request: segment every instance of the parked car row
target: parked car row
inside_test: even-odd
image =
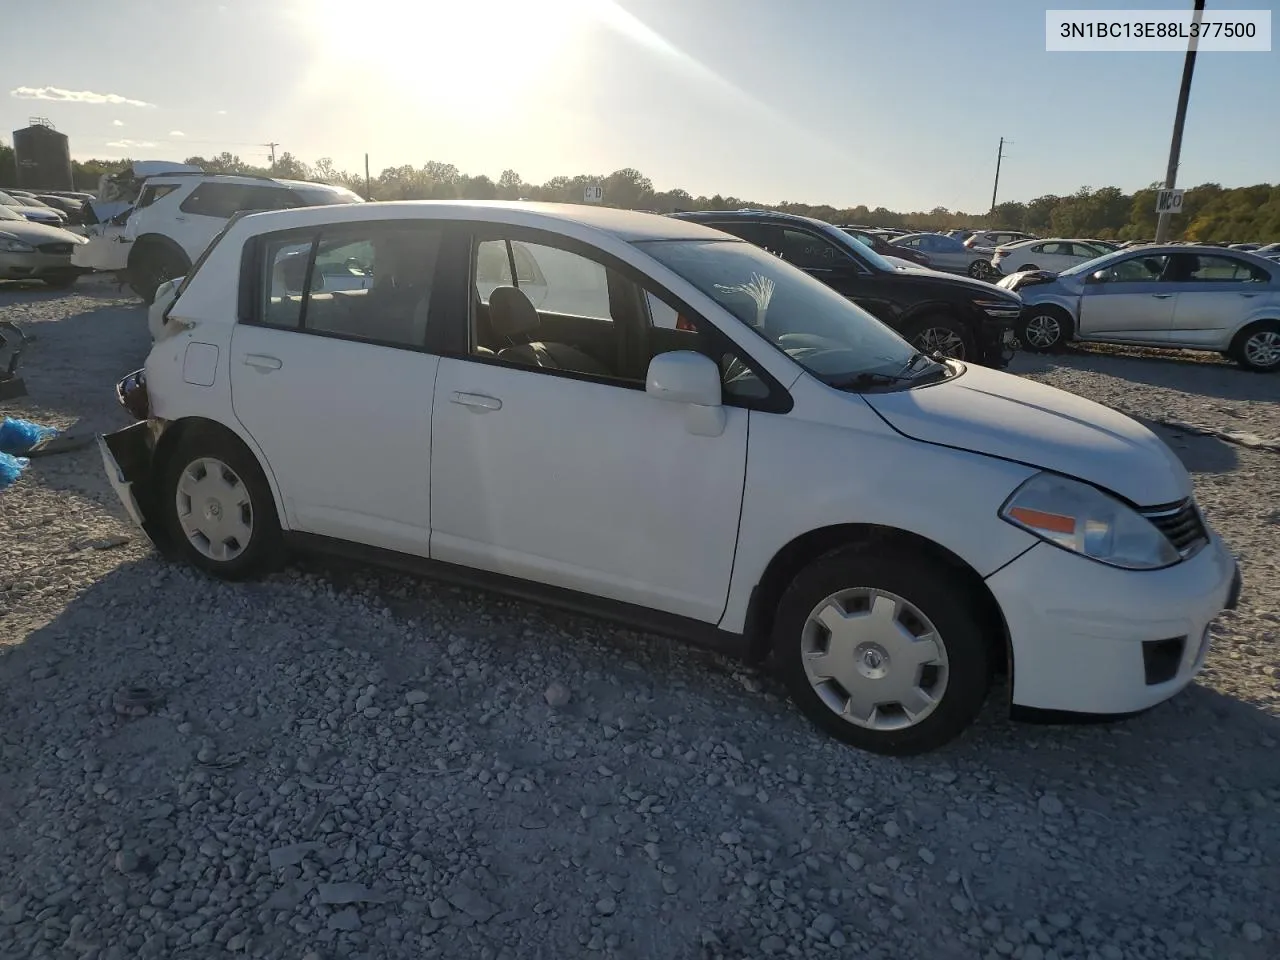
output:
[[[901,330],[946,329],[981,345],[1017,316],[1018,295],[971,279],[891,266],[845,232],[814,220],[760,212],[659,215],[550,204],[433,202],[334,205],[234,216],[173,292],[145,367],[119,384],[119,399],[140,421],[99,441],[108,479],[132,518],[164,551],[218,577],[239,579],[267,572],[293,547],[383,562],[599,614],[759,658],[770,657],[798,707],[819,727],[850,744],[884,753],[919,753],[956,737],[976,718],[996,674],[1007,671],[1011,705],[1090,714],[1132,713],[1163,701],[1190,683],[1205,659],[1213,617],[1236,603],[1241,583],[1236,561],[1200,516],[1187,472],[1161,440],[1133,420],[1082,398],[973,364],[921,354],[854,301],[882,307]],[[932,308],[897,317],[906,292]]]
[[[81,272],[71,264],[71,257],[74,249],[85,242],[83,238],[58,227],[36,222],[25,217],[10,206],[0,204],[0,280],[38,280],[53,288],[69,286]]]
[[[67,225],[69,219],[67,214],[32,196],[18,197],[6,192],[0,192],[0,206],[6,207],[15,213],[30,221],[56,227],[61,227]]]
[[[890,326],[922,351],[1002,367],[1012,355],[1013,327],[1021,312],[1021,301],[989,284],[928,269],[899,268],[847,231],[820,220],[770,211],[742,210],[686,212],[671,215],[677,218],[710,226],[760,246],[822,281]],[[892,250],[911,251],[895,241],[887,245]]]

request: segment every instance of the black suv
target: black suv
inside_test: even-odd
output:
[[[683,211],[670,216],[705,224],[760,246],[801,268],[879,318],[921,350],[1002,368],[1011,359],[1015,342],[1013,329],[1022,309],[1021,298],[985,282],[928,270],[900,268],[827,222],[773,211]]]

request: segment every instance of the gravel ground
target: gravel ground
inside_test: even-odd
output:
[[[1185,432],[1164,432],[1192,468],[1205,513],[1241,556],[1247,584],[1239,611],[1221,617],[1201,681],[1165,706],[1123,723],[1058,727],[1010,724],[994,702],[971,735],[936,755],[901,762],[857,753],[820,737],[788,705],[773,678],[706,653],[538,607],[373,571],[304,563],[261,584],[225,586],[159,561],[128,523],[102,477],[96,448],[38,460],[0,502],[0,958],[269,957],[658,957],[1073,958],[1273,958],[1280,954],[1280,674],[1278,454]],[[96,432],[125,423],[110,394],[114,379],[141,364],[147,345],[142,309],[104,284],[85,282],[68,294],[0,285],[0,313],[36,334],[22,368],[32,395],[0,411]],[[1017,371],[1148,417],[1280,438],[1280,382],[1211,362],[1083,352],[1018,360]]]

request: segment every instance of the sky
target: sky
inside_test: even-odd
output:
[[[43,0],[24,6],[0,59],[0,131],[15,130],[40,115],[69,136],[74,158],[176,159],[228,150],[256,163],[266,162],[269,140],[308,163],[327,156],[340,168],[362,170],[366,151],[373,169],[438,160],[494,179],[511,167],[528,182],[634,166],[656,185],[772,203],[784,201],[982,212],[989,208],[999,138],[1007,138],[998,199],[1019,200],[1111,184],[1130,191],[1163,179],[1183,59],[1180,53],[1045,52],[1045,9],[1188,8],[1189,2],[982,0],[200,0]],[[1268,53],[1199,53],[1187,120],[1178,184],[1218,182],[1227,187],[1280,180],[1280,45]],[[1208,9],[1272,8],[1274,0],[1209,0]]]

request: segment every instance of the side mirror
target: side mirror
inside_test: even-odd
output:
[[[710,358],[693,351],[671,351],[655,356],[649,364],[646,381],[646,391],[649,396],[667,402],[687,405],[686,428],[691,434],[702,436],[719,436],[723,431],[727,417],[722,406],[720,369]]]
[[[1106,282],[1109,270],[1103,269],[1096,271],[1089,275],[1088,282],[1094,284],[1098,284]]]

